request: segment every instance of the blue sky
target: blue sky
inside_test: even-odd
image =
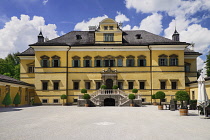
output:
[[[112,18],[123,23],[123,30],[145,30],[165,37],[170,38],[174,31],[175,25],[180,35],[181,40],[190,43],[195,43],[194,50],[203,53],[203,55],[197,59],[199,69],[204,67],[205,55],[209,52],[210,40],[210,0],[0,0],[0,50],[0,58],[4,58],[8,53],[12,53],[17,51],[21,52],[28,48],[28,44],[36,42],[38,33],[41,27],[44,35],[51,39],[62,35],[73,30],[87,30],[89,25],[98,25],[98,22],[107,17]]]

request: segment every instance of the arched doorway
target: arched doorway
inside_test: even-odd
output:
[[[113,80],[111,79],[107,79],[106,82],[107,89],[112,89],[113,85]]]
[[[115,106],[115,99],[111,98],[108,98],[104,99],[104,106]]]

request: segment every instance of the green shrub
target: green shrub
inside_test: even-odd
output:
[[[87,89],[81,89],[81,93],[87,93]]]
[[[130,98],[131,100],[135,99],[135,95],[133,94],[129,94],[128,98],[129,96],[129,100]]]
[[[83,97],[83,99],[90,99],[90,95],[88,94],[84,94]]]
[[[154,94],[150,97],[152,97],[152,99],[156,99],[155,94]]]
[[[108,87],[105,85],[101,85],[101,89],[106,89]]]
[[[118,87],[119,86],[115,85],[111,88],[114,89],[118,89]]]
[[[7,106],[13,103],[12,102],[12,101],[9,93],[7,93],[4,98],[2,102],[3,105]]]
[[[183,105],[183,101],[185,101],[189,100],[189,94],[185,91],[177,91],[175,95],[176,100],[181,102],[181,109],[188,108]]]
[[[67,99],[67,95],[64,94],[60,96],[62,100],[63,99]]]
[[[161,100],[165,98],[165,93],[161,91],[157,91],[159,92],[156,92],[155,97],[156,99],[160,99],[160,106],[161,104]]]
[[[132,89],[132,93],[137,93],[139,91],[136,89]]]
[[[17,105],[21,103],[21,99],[19,94],[17,93],[13,101],[13,104]]]

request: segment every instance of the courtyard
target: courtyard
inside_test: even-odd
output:
[[[149,106],[137,107],[88,107],[66,106],[40,106],[30,107],[8,108],[0,108],[0,139],[21,140],[87,140],[103,140],[107,139],[112,140],[168,140],[209,140],[210,138],[210,119],[202,119],[196,114],[198,114],[197,110],[189,110],[189,116],[179,116],[179,111],[157,110],[157,106],[147,105]]]

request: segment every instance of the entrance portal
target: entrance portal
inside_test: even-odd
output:
[[[104,106],[115,106],[115,99],[111,98],[108,98],[104,99]]]
[[[106,82],[107,89],[112,89],[113,85],[113,80],[111,79],[107,79]]]

